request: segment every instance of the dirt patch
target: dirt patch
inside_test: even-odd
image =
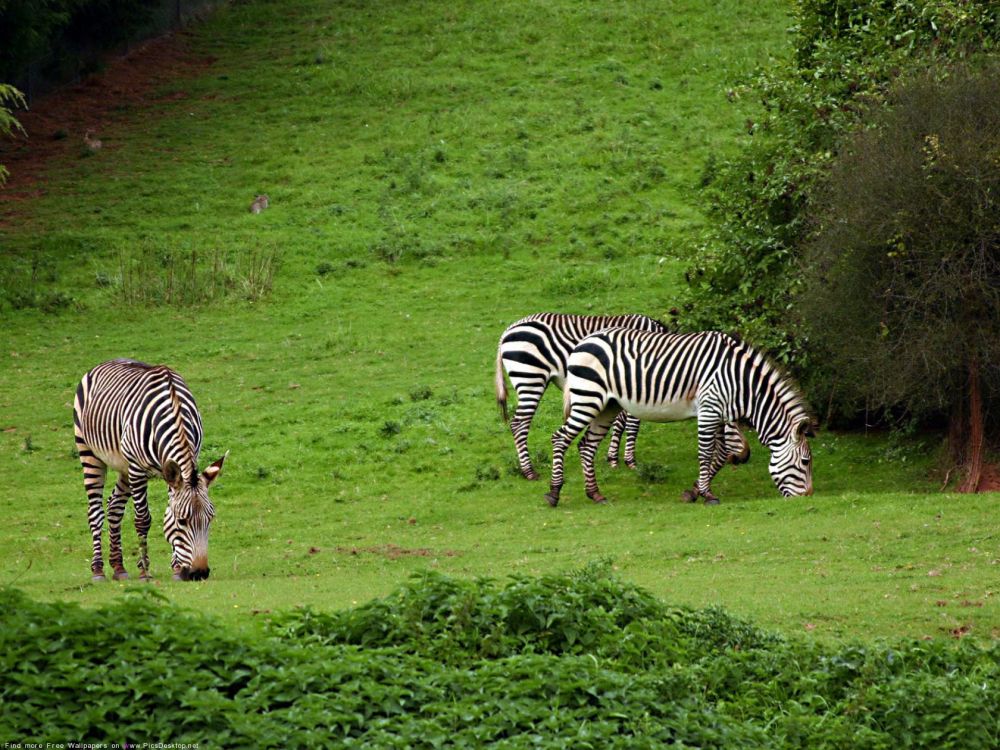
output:
[[[6,185],[0,189],[1,223],[10,223],[20,204],[45,194],[44,171],[51,162],[76,158],[87,145],[84,139],[89,130],[93,139],[100,139],[102,133],[125,119],[129,110],[138,109],[151,102],[186,98],[187,94],[180,89],[154,98],[153,94],[164,86],[200,74],[215,62],[215,58],[194,54],[190,49],[191,32],[180,30],[147,41],[133,48],[127,55],[107,59],[105,70],[78,83],[64,87],[33,101],[30,110],[15,114],[26,132],[0,142],[0,161],[11,172]]]
[[[403,557],[455,557],[460,555],[458,551],[450,550],[437,551],[426,548],[408,549],[391,544],[363,547],[338,547],[334,550],[340,554],[358,555],[363,554],[373,554],[386,557],[392,561]]]

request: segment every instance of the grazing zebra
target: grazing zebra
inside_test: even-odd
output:
[[[532,465],[528,448],[528,432],[541,398],[550,381],[562,389],[566,378],[566,361],[576,345],[585,337],[605,328],[620,327],[651,331],[666,331],[663,323],[643,315],[588,316],[553,313],[540,313],[520,319],[505,330],[500,339],[496,362],[495,382],[497,399],[504,420],[508,421],[506,381],[503,376],[506,372],[517,395],[517,406],[513,419],[509,420],[516,447],[521,474],[531,480],[539,478]],[[607,457],[612,466],[617,466],[619,441],[622,431],[626,433],[625,464],[631,468],[635,467],[634,453],[639,421],[622,412],[616,421],[612,445]]]
[[[568,359],[568,373],[564,394],[564,424],[552,435],[553,457],[551,486],[546,498],[551,506],[557,505],[563,481],[564,452],[575,437],[588,428],[579,445],[588,496],[597,503],[606,501],[598,490],[593,463],[594,454],[608,427],[622,409],[643,420],[673,421],[694,417],[698,419],[699,475],[693,489],[684,492],[683,499],[693,502],[701,495],[707,504],[718,504],[709,483],[727,459],[729,450],[725,426],[742,420],[748,422],[771,453],[769,469],[776,486],[784,496],[812,494],[811,455],[806,437],[813,436],[813,424],[797,390],[766,358],[746,344],[722,333],[667,334],[618,328],[601,331],[582,340]]]
[[[77,389],[74,404],[74,429],[89,505],[89,522],[93,538],[92,579],[104,580],[101,540],[104,520],[103,493],[107,466],[118,471],[118,480],[106,504],[109,530],[109,560],[116,579],[127,578],[121,546],[121,522],[129,496],[133,499],[135,523],[140,545],[138,563],[141,578],[149,578],[147,536],[151,521],[147,500],[147,483],[150,477],[159,476],[167,482],[169,495],[163,529],[173,551],[171,562],[175,580],[201,580],[210,576],[207,558],[208,530],[216,511],[208,496],[208,487],[220,474],[226,455],[199,473],[197,463],[203,435],[202,424],[194,398],[181,376],[166,366],[153,366],[127,359],[117,359],[98,365],[84,375]]]

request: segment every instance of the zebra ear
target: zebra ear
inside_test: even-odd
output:
[[[174,461],[168,459],[164,464],[162,468],[162,475],[167,484],[173,488],[179,487],[183,479],[180,466]]]
[[[203,475],[207,486],[209,485],[220,475],[224,461],[229,454],[228,450],[222,457],[213,463],[204,470]]]

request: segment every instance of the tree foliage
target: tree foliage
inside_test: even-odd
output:
[[[732,96],[755,96],[763,106],[758,118],[747,123],[748,140],[738,157],[706,167],[704,195],[712,226],[695,251],[696,262],[689,272],[689,294],[679,323],[686,329],[715,328],[738,331],[802,374],[808,366],[808,344],[792,313],[792,300],[802,287],[798,250],[808,232],[807,217],[817,180],[836,153],[840,138],[858,122],[871,104],[883,100],[890,85],[902,70],[995,50],[1000,42],[1000,7],[986,0],[916,0],[888,3],[878,0],[797,0],[791,56],[747,78]]]
[[[16,130],[22,130],[21,125],[14,116],[12,110],[19,105],[24,106],[24,98],[20,91],[12,86],[0,83],[0,137],[6,137],[10,135]],[[9,171],[0,163],[0,185],[4,185]]]
[[[801,307],[811,335],[844,401],[884,410],[899,408],[919,418],[942,411],[953,419],[953,434],[969,436],[982,421],[982,399],[1000,391],[1000,65],[994,63],[980,69],[950,68],[937,75],[926,73],[898,85],[889,100],[889,106],[873,113],[870,126],[850,138],[817,191],[821,199],[814,204],[818,231],[805,252],[805,287]]]
[[[149,21],[152,9],[160,0],[0,0],[0,81],[15,81],[24,74],[28,66],[41,60],[66,72],[78,67],[81,61],[77,58],[84,50],[93,53],[122,42]]]

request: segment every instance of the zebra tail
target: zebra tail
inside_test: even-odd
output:
[[[507,391],[504,373],[501,348],[498,346],[495,375],[495,386],[497,402],[500,409],[502,418],[505,423],[509,422],[507,406]]]

